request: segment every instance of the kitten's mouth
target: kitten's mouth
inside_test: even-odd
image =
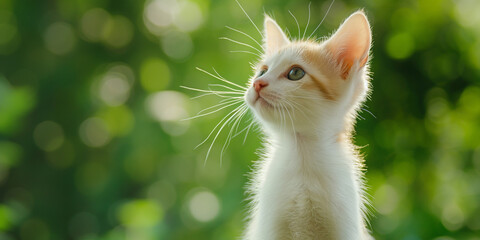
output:
[[[270,108],[274,108],[274,106],[263,97],[258,94],[254,102],[256,104],[258,103],[260,107]]]

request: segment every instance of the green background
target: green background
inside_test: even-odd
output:
[[[207,89],[209,84],[222,83],[194,68],[198,67],[211,71],[213,66],[223,77],[244,86],[252,73],[249,64],[256,61],[256,55],[229,52],[255,50],[218,38],[227,37],[255,45],[251,39],[224,26],[229,26],[244,31],[260,41],[259,35],[234,0],[159,0],[145,1],[81,0],[0,0],[0,240],[61,239],[101,240],[186,239],[237,239],[241,234],[246,214],[245,184],[260,144],[258,129],[251,131],[243,144],[244,133],[233,139],[220,162],[220,154],[229,129],[220,134],[206,163],[205,157],[212,140],[194,149],[232,108],[227,108],[206,117],[185,121],[179,121],[219,102],[221,98],[214,96],[190,99],[200,94],[179,87],[184,86]],[[332,33],[344,19],[357,9],[363,8],[371,21],[373,33],[373,57],[371,63],[373,92],[365,107],[372,115],[364,110],[357,125],[356,142],[366,157],[368,190],[373,206],[370,226],[376,239],[480,239],[480,0],[337,1],[316,33],[320,37]],[[303,34],[308,18],[308,1],[241,0],[242,5],[257,25],[261,25],[264,12],[270,13],[293,37],[298,37],[298,30],[289,10],[298,18]],[[330,1],[312,1],[308,36],[325,15]],[[240,127],[248,126],[251,116],[247,115]]]

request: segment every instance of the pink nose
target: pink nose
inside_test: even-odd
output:
[[[255,80],[253,84],[255,89],[257,93],[259,93],[261,89],[269,85],[268,84],[266,81],[262,80]]]

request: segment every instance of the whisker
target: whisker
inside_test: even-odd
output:
[[[287,26],[285,29],[285,32],[287,36],[289,39],[293,38],[293,36],[290,32]]]
[[[257,26],[252,20],[250,17],[239,2],[238,0],[235,0],[241,9],[253,25],[256,29],[262,38],[263,39],[264,37],[262,33]]]
[[[230,90],[236,92],[244,94],[242,93],[245,93],[241,90],[236,89],[220,84],[208,84],[209,86],[216,87],[222,87]]]
[[[309,40],[312,36],[317,30],[324,21],[330,10],[332,6],[335,1],[336,0],[332,0],[332,1],[328,8],[326,13],[321,21],[314,30],[309,36],[308,38]]]
[[[302,39],[304,39],[306,33],[310,22],[311,14],[311,1],[308,6],[308,17],[307,24],[305,28],[304,32],[302,36]]]
[[[222,105],[232,103],[232,102],[243,101],[239,99],[224,99],[220,101],[219,102],[219,103],[214,105],[201,110],[197,113],[197,115],[202,113],[211,109]]]
[[[235,51],[230,51],[228,52],[235,53],[246,53],[254,55],[260,58],[261,58],[261,55],[258,54],[250,51],[246,51],[239,50]]]
[[[245,144],[248,134],[252,126],[254,125],[255,121],[252,119],[250,124],[247,129],[247,131],[244,138],[243,143],[244,144]]]
[[[200,114],[203,111],[203,112],[208,109],[205,109],[199,112],[196,116],[191,117],[184,119],[182,119],[182,121],[186,120],[190,120],[198,118],[212,114],[234,105],[238,104],[239,103],[243,101],[239,100],[234,102],[233,102],[221,107],[217,109],[206,113]],[[215,105],[215,106],[210,107],[210,109],[215,107],[219,107],[219,105]],[[221,103],[220,106],[224,104],[226,103]]]
[[[232,39],[227,37],[221,37],[218,39],[222,40],[226,40],[240,45],[248,47],[255,50],[260,54],[262,54],[262,52],[257,48],[249,44],[245,43],[235,40]]]
[[[225,27],[233,31],[237,32],[246,36],[252,40],[263,50],[265,50],[263,46],[255,39],[250,35],[244,32],[237,29],[233,28],[229,26],[227,26]]]
[[[364,111],[365,111],[375,118],[377,117],[372,113],[372,112],[367,109],[362,107],[361,110]]]
[[[239,123],[247,111],[247,109],[245,105],[241,108],[241,112],[238,113],[236,117],[233,121],[233,123],[226,140],[224,144],[220,153],[220,165],[222,165],[223,159],[223,154],[225,151],[225,150],[229,145],[232,139],[233,129],[235,129],[235,126],[238,126]]]
[[[196,67],[196,69],[202,72],[219,80],[230,84],[234,86],[238,87],[242,89],[246,90],[248,89],[232,82],[227,80],[224,78],[220,76],[216,76],[209,72],[205,70],[198,67]],[[214,68],[215,73],[217,73],[218,74],[215,69]]]
[[[179,86],[182,88],[190,90],[199,92],[210,93],[215,94],[221,96],[221,94],[232,94],[243,95],[243,93],[241,92],[234,92],[220,91],[210,90],[200,89],[184,86]]]
[[[215,68],[212,67],[213,71],[217,74],[217,76],[221,78],[221,80],[225,82],[233,85],[240,88],[240,89],[247,90],[247,88],[234,83],[228,80],[222,76],[217,72]]]
[[[299,32],[301,31],[300,28],[299,23],[297,19],[294,15],[289,9],[288,11],[290,14],[294,19],[297,25],[298,31],[298,36],[299,38],[301,33]]]
[[[247,126],[243,128],[243,129],[239,131],[237,130],[234,136],[232,137],[234,138],[241,134],[242,133],[246,130],[248,130],[246,129],[250,126],[248,124]],[[251,122],[250,124],[252,124]]]
[[[215,142],[219,135],[227,124],[238,114],[240,110],[242,105],[241,105],[235,109],[227,120],[223,122],[222,126],[221,126],[217,132],[217,133],[212,141],[212,142],[207,152],[204,164],[206,164],[206,162]],[[212,131],[212,132],[219,126],[217,125]],[[210,135],[207,137],[208,138]]]

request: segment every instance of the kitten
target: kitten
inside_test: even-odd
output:
[[[338,239],[342,240],[371,239],[366,227],[362,174],[363,162],[351,140],[357,112],[369,92],[368,62],[371,43],[371,32],[369,23],[362,10],[352,14],[331,37],[324,41],[318,42],[308,40],[290,41],[274,20],[266,16],[264,23],[264,54],[244,96],[245,100],[262,126],[266,136],[264,157],[258,163],[251,186],[252,198],[252,206],[250,219],[244,238],[249,240],[290,239]]]

